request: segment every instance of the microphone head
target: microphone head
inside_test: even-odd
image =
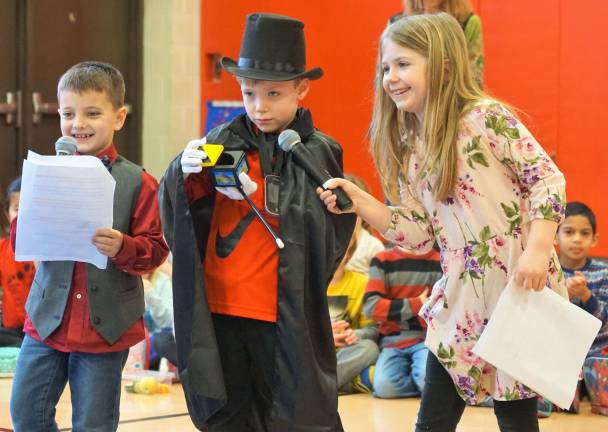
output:
[[[301,143],[301,139],[299,135],[295,130],[287,129],[280,133],[278,139],[278,143],[281,149],[286,152],[290,152],[297,143]]]
[[[62,136],[56,141],[55,146],[56,154],[57,156],[64,155],[73,155],[77,150],[77,141],[73,137],[67,136]]]

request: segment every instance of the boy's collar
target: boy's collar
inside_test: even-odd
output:
[[[280,133],[264,133],[259,130],[249,118],[246,114],[245,114],[234,119],[228,127],[233,131],[257,148],[258,146],[257,138],[261,132],[264,134],[265,141],[273,141],[277,140]],[[303,142],[307,141],[310,136],[315,132],[311,114],[309,110],[304,108],[299,108],[296,113],[295,117],[286,129],[291,129],[298,132]]]
[[[114,144],[113,143],[108,147],[107,147],[99,152],[96,156],[97,158],[102,159],[106,157],[113,163],[116,159],[118,155],[117,150]],[[81,153],[77,152],[76,153],[77,155],[81,155]]]
[[[592,260],[591,258],[587,257],[583,266],[575,269],[573,269],[566,267],[563,265],[561,265],[562,269],[570,272],[580,271],[584,271],[588,269],[591,264]]]

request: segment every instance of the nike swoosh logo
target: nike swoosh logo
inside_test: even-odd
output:
[[[226,258],[231,254],[242,237],[245,231],[253,220],[255,215],[253,211],[249,211],[238,223],[232,231],[227,236],[222,236],[218,227],[216,235],[216,243],[215,241],[216,255],[220,258]]]

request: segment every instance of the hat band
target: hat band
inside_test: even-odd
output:
[[[253,69],[278,72],[297,73],[304,72],[304,66],[297,67],[290,63],[286,62],[274,62],[240,57],[238,63],[238,67],[246,69]]]

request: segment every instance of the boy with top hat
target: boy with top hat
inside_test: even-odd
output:
[[[170,165],[161,183],[160,194],[161,217],[174,259],[173,285],[178,366],[192,420],[199,429],[213,431],[341,431],[342,427],[337,411],[336,360],[325,292],[332,275],[347,247],[356,220],[350,215],[335,216],[325,211],[315,192],[316,185],[277,143],[279,133],[290,128],[298,133],[304,146],[315,155],[318,166],[334,176],[342,176],[342,149],[333,139],[314,128],[310,112],[298,106],[309,90],[310,81],[322,77],[321,68],[306,70],[303,22],[284,16],[255,13],[247,17],[239,60],[221,59],[224,69],[235,76],[241,88],[246,113],[212,130],[202,139],[190,141],[185,149]],[[213,169],[201,166],[207,155],[203,149],[206,143],[222,144],[226,152],[244,152],[249,169],[239,174],[240,187],[213,187]],[[285,244],[280,248],[244,197],[261,210],[261,216]]]

